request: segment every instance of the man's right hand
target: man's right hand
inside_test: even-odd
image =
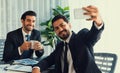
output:
[[[25,41],[20,47],[20,51],[22,52],[26,50],[29,50],[31,46],[30,42]]]
[[[32,71],[32,73],[42,73],[39,71],[41,70],[37,68],[33,68]]]

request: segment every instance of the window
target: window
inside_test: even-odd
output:
[[[37,14],[37,19],[36,28],[39,29],[40,29],[39,26],[40,22],[44,21],[48,19],[49,19],[52,14],[52,8],[54,8],[58,5],[64,7],[64,6],[68,6],[68,1],[66,0],[0,0],[0,38],[4,38],[5,40],[7,32],[14,30],[21,27],[20,16],[21,18],[22,13],[23,13],[28,10],[34,10]]]

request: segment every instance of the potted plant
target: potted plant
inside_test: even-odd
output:
[[[48,20],[44,22],[40,23],[40,26],[45,27],[45,29],[41,30],[41,35],[47,39],[43,41],[42,40],[42,44],[45,46],[49,46],[48,45],[52,47],[53,48],[55,44],[59,41],[61,40],[56,36],[54,31],[53,30],[51,22],[53,17],[59,14],[64,15],[69,21],[69,16],[70,18],[69,13],[69,7],[65,7],[63,8],[59,6],[57,6],[57,8],[51,10],[53,10],[53,14],[51,18]]]

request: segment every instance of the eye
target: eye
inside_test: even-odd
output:
[[[35,23],[35,20],[33,20],[33,23]]]
[[[59,28],[58,27],[54,27],[54,29],[56,32]]]
[[[32,20],[28,19],[26,20],[29,22]]]
[[[64,27],[66,25],[64,23],[60,25],[60,27]]]

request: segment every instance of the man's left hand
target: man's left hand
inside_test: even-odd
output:
[[[36,41],[38,42],[35,42],[34,46],[34,50],[37,50],[35,51],[39,50],[43,50],[43,46],[40,42]]]
[[[83,14],[86,15],[90,16],[90,18],[86,20],[93,20],[96,24],[96,25],[100,26],[103,22],[101,16],[99,15],[99,11],[97,7],[90,5],[91,6],[83,7],[83,10],[87,11]]]

